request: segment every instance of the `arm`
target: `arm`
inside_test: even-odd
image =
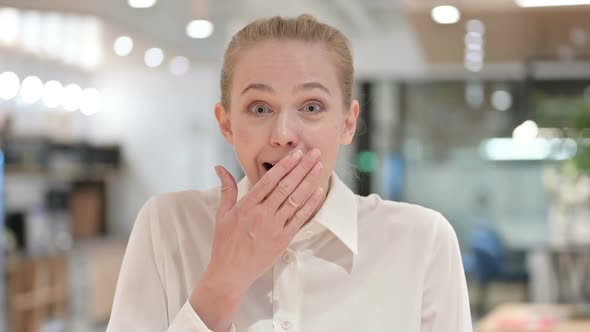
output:
[[[458,242],[455,233],[449,222],[442,215],[436,223],[434,236],[430,250],[430,259],[427,266],[424,285],[421,326],[421,332],[472,332],[472,326],[466,282]]]
[[[178,313],[170,320],[168,316],[166,289],[162,277],[160,260],[162,256],[162,249],[157,237],[160,232],[156,218],[155,200],[151,198],[141,209],[136,219],[127,247],[120,272],[110,320],[107,328],[108,332],[144,331],[163,332],[182,332],[186,331],[205,332],[211,332],[195,312],[187,301]]]

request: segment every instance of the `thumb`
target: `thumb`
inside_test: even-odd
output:
[[[223,166],[215,166],[215,170],[217,175],[221,181],[221,199],[218,211],[222,215],[223,215],[232,209],[236,203],[237,199],[238,191],[236,181],[232,175]]]

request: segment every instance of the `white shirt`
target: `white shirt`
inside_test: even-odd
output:
[[[277,259],[272,268],[256,281],[245,294],[233,322],[232,332],[327,332],[391,331],[410,332],[472,332],[467,290],[457,238],[450,224],[440,213],[419,206],[384,200],[375,194],[365,197],[357,196],[333,173],[329,194],[315,218],[301,229],[284,254]],[[148,331],[159,332],[201,332],[210,331],[187,301],[210,259],[216,211],[220,198],[219,187],[206,191],[186,191],[153,196],[140,210],[127,247],[118,282],[108,332]],[[238,198],[243,197],[250,185],[245,177],[238,185]]]

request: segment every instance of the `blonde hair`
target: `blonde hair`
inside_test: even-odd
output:
[[[349,40],[343,33],[331,26],[320,22],[310,15],[304,14],[294,18],[288,18],[277,16],[269,18],[255,20],[243,28],[233,36],[225,52],[220,82],[221,96],[221,102],[228,112],[230,107],[230,90],[235,67],[240,51],[257,43],[272,40],[300,40],[308,42],[316,42],[325,43],[333,58],[337,69],[343,95],[343,102],[347,110],[351,103],[354,75],[353,60]]]

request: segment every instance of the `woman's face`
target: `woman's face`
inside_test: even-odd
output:
[[[300,149],[305,153],[315,148],[320,150],[323,165],[322,174],[322,186],[327,193],[330,175],[334,167],[340,144],[349,144],[354,136],[359,108],[357,100],[345,107],[336,66],[324,44],[299,41],[265,41],[242,50],[239,55],[232,80],[230,95],[231,110],[225,110],[221,104],[217,104],[215,108],[216,116],[225,139],[234,146],[239,161],[246,175],[252,184],[256,183],[267,171],[266,163],[275,164],[294,149]]]

